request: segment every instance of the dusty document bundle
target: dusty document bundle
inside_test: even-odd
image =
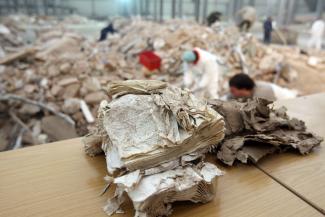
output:
[[[97,130],[84,138],[86,152],[90,155],[95,155],[103,151],[106,155],[107,169],[111,176],[106,177],[108,183],[114,183],[117,187],[114,196],[108,200],[107,204],[104,208],[105,212],[110,215],[116,212],[120,212],[120,205],[124,202],[126,195],[130,198],[136,211],[135,216],[147,217],[154,216],[165,216],[171,213],[171,202],[178,201],[207,202],[214,197],[214,178],[223,174],[215,165],[204,162],[204,155],[215,145],[224,139],[224,122],[222,116],[204,102],[197,99],[187,91],[171,86],[159,81],[148,81],[130,80],[112,83],[108,89],[108,94],[114,98],[109,104],[106,100],[101,102],[98,114]]]
[[[295,118],[290,118],[286,113],[286,108],[284,107],[277,109],[270,108],[271,101],[256,98],[247,102],[243,102],[231,101],[227,102],[216,100],[210,102],[213,108],[223,116],[226,124],[226,135],[224,141],[216,148],[218,159],[226,164],[231,165],[237,160],[243,163],[247,163],[249,161],[256,162],[263,157],[274,152],[283,152],[290,149],[294,149],[298,150],[300,154],[306,154],[321,143],[323,139],[307,131],[304,122]]]

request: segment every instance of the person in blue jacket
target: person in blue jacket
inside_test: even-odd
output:
[[[267,45],[268,44],[271,42],[271,34],[273,29],[272,24],[272,18],[270,17],[268,17],[264,23],[263,28],[264,26],[264,41]]]
[[[101,30],[99,41],[102,41],[106,39],[108,34],[113,34],[117,32],[114,28],[112,23],[110,23],[110,24]]]

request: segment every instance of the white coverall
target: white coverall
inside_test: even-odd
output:
[[[259,97],[268,99],[273,101],[278,100],[282,100],[296,98],[297,94],[297,92],[296,91],[287,89],[288,88],[281,87],[275,84],[267,82],[261,81],[257,81],[254,93],[254,97]]]
[[[311,35],[311,37],[309,41],[308,46],[310,48],[314,48],[318,50],[320,50],[322,46],[322,40],[325,28],[325,24],[323,20],[316,20],[313,24],[310,31]]]
[[[199,57],[198,61],[195,63],[190,63],[184,62],[184,83],[185,87],[192,91],[197,96],[206,98],[211,99],[218,99],[219,80],[219,76],[222,70],[220,66],[217,61],[218,57],[210,53],[199,48],[193,48],[198,53]]]

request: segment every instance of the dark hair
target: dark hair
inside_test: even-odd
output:
[[[239,89],[244,89],[251,90],[255,87],[255,83],[248,75],[243,73],[241,73],[234,75],[229,81],[229,86],[231,87],[235,87]]]

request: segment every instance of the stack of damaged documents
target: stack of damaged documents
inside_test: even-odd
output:
[[[207,202],[212,200],[214,196],[214,178],[223,174],[215,165],[205,162],[204,157],[207,152],[224,138],[224,122],[222,116],[202,101],[198,100],[188,92],[159,81],[131,81],[113,82],[108,89],[108,94],[114,98],[109,104],[106,100],[101,102],[98,114],[97,130],[84,138],[86,152],[90,155],[95,155],[103,151],[105,152],[108,172],[112,175],[106,177],[106,182],[116,184],[117,188],[113,197],[109,199],[104,211],[109,215],[121,211],[120,206],[125,200],[127,196],[132,200],[135,211],[135,216],[147,217],[166,216],[172,213],[171,202],[178,201]]]
[[[221,145],[216,148],[217,152],[217,158],[227,165],[232,165],[237,160],[243,163],[250,161],[255,163],[266,155],[277,152],[283,152],[291,149],[298,150],[300,154],[306,154],[321,143],[323,139],[311,133],[306,131],[306,127],[304,122],[295,118],[290,118],[286,113],[286,108],[284,107],[277,109],[270,108],[271,101],[256,98],[247,102],[230,101],[228,102],[217,100],[209,102],[213,108],[223,116],[226,124],[225,138]]]

